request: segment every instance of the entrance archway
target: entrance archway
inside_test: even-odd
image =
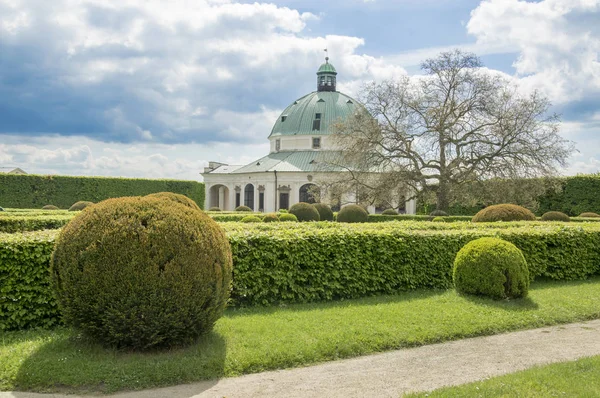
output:
[[[209,199],[208,208],[214,207],[218,207],[222,210],[230,210],[229,197],[229,190],[226,186],[221,184],[213,185],[209,190]]]

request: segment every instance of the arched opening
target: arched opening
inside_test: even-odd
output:
[[[315,203],[319,202],[320,190],[315,184],[310,183],[304,185],[300,187],[299,192],[299,201],[307,203]]]
[[[213,185],[209,190],[209,198],[208,209],[213,207],[217,207],[223,210],[230,210],[229,199],[229,190],[226,186],[221,184]]]
[[[254,211],[254,186],[251,184],[247,184],[244,189],[244,205],[250,208]]]

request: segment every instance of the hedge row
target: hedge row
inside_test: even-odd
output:
[[[196,181],[138,179],[126,178],[54,176],[27,175],[0,174],[0,206],[11,208],[40,208],[45,205],[51,204],[67,210],[74,203],[82,200],[96,202],[109,198],[128,196],[141,196],[158,192],[170,192],[179,193],[187,196],[196,202],[202,209],[204,205],[204,184]]]
[[[0,232],[11,233],[17,232],[34,231],[49,229],[57,229],[61,228],[69,222],[72,218],[74,214],[69,214],[65,215],[50,215],[28,216],[0,216]]]
[[[233,223],[222,224],[229,237],[234,259],[234,277],[232,299],[233,305],[263,305],[330,300],[392,293],[402,290],[420,288],[446,289],[452,286],[451,270],[454,258],[459,249],[471,240],[484,236],[496,236],[512,242],[524,252],[532,278],[541,276],[553,279],[583,279],[600,272],[600,224],[563,225],[532,222],[527,223],[475,225],[470,223],[393,222],[384,224],[280,223],[249,224]],[[56,324],[58,315],[48,284],[49,258],[57,231],[43,231],[35,233],[0,234],[0,329],[13,329],[36,326],[50,326]]]

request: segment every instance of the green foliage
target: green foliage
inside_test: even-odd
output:
[[[72,219],[73,213],[67,214],[59,214],[31,215],[12,215],[14,214],[6,211],[6,215],[2,215],[0,218],[0,232],[5,232],[9,233],[41,230],[48,229],[57,229],[61,228],[65,225]]]
[[[180,204],[181,204],[192,209],[200,211],[200,209],[196,203],[192,200],[184,195],[171,192],[159,192],[157,193],[153,193],[145,196],[155,198],[157,198],[162,200],[166,200]]]
[[[65,322],[105,345],[141,349],[187,344],[210,330],[223,311],[229,296],[232,263],[230,247],[223,231],[213,220],[202,212],[163,199],[146,197],[129,197],[107,200],[91,207],[74,218],[60,233],[51,259],[51,272],[52,282]]]
[[[60,210],[57,206],[51,205],[46,205],[42,207],[42,210]]]
[[[579,217],[590,218],[600,218],[600,214],[595,213],[591,212],[584,212],[579,215]]]
[[[526,261],[521,251],[512,243],[494,237],[486,237],[471,241],[459,251],[454,261],[453,278],[456,289],[462,293],[486,296],[496,299],[518,298],[527,296],[529,284],[529,274]]]
[[[432,217],[439,217],[437,216],[443,217],[448,216],[448,213],[442,210],[435,210],[428,214]]]
[[[512,204],[500,204],[486,207],[480,211],[473,217],[472,222],[485,222],[508,221],[535,221],[536,219],[535,215],[529,210],[520,206]]]
[[[312,205],[318,212],[320,217],[321,222],[322,221],[333,221],[334,217],[333,212],[329,206],[323,203],[316,203]]]
[[[204,205],[204,184],[194,181],[137,179],[129,178],[54,176],[0,174],[0,203],[7,207],[14,208],[40,208],[46,204],[51,203],[61,208],[67,209],[77,200],[84,199],[95,202],[110,198],[130,196],[142,196],[157,192],[173,192],[186,195],[197,203],[201,209]]]
[[[347,223],[364,223],[368,221],[369,214],[367,212],[363,207],[355,204],[348,204],[341,208],[342,209],[338,212],[337,219],[338,222]]]
[[[289,213],[287,209],[279,209],[278,212],[282,214],[287,213]]]
[[[279,216],[276,214],[278,213],[266,213],[263,218],[263,222],[278,222],[279,220]]]
[[[543,214],[541,218],[542,221],[556,221],[569,222],[571,218],[567,215],[561,212],[554,211],[550,211]]]
[[[260,217],[252,215],[250,215],[243,217],[241,220],[242,223],[261,223],[262,221]]]
[[[235,208],[236,213],[237,212],[252,212],[253,210],[247,206],[242,205]]]
[[[385,210],[380,214],[385,215],[398,215],[398,212],[394,209],[390,208]]]
[[[437,216],[432,219],[433,222],[444,222],[446,221],[445,217],[439,216]]]
[[[572,216],[585,212],[600,212],[600,195],[596,194],[600,191],[600,174],[592,175],[581,175],[570,177],[560,179],[561,185],[561,189],[556,192],[551,192],[540,198],[540,212],[556,210]]]
[[[422,215],[400,214],[394,215],[372,214],[368,214],[368,223],[380,222],[401,221],[428,221],[432,219],[429,215]],[[470,216],[449,216],[445,217],[445,222],[466,221],[471,221],[472,217]]]
[[[298,222],[298,221],[297,217],[293,214],[286,213],[282,213],[279,217],[279,221],[284,222]]]
[[[289,213],[295,215],[299,222],[313,221],[319,221],[320,219],[319,211],[312,205],[308,203],[300,202],[295,204],[289,209]]]
[[[59,323],[59,313],[50,284],[49,263],[54,244],[55,233],[44,231],[42,232],[29,233],[0,234],[0,331],[41,327],[49,328]]]
[[[247,212],[238,212],[230,213],[226,212],[222,212],[218,214],[210,214],[210,215],[213,219],[214,220],[218,222],[240,222],[244,217],[248,216]]]
[[[221,208],[217,207],[212,207],[207,211],[211,211],[220,212],[223,210]]]
[[[94,203],[89,201],[79,201],[70,206],[68,210],[71,211],[80,211],[86,208],[87,207],[94,205]]]

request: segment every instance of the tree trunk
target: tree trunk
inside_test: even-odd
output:
[[[441,210],[447,212],[449,207],[449,189],[450,187],[447,181],[440,180],[439,183],[438,189],[436,194],[437,198],[436,210]]]

